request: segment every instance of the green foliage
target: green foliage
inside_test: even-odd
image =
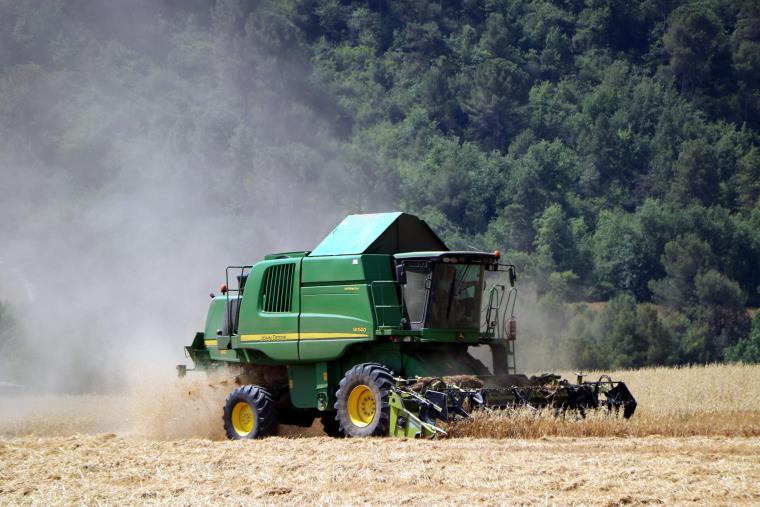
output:
[[[557,204],[553,204],[545,209],[543,213],[535,221],[536,238],[535,242],[536,254],[547,271],[555,271],[568,269],[575,256],[575,243],[566,217],[561,207]]]
[[[746,297],[736,282],[714,269],[711,269],[704,273],[700,273],[695,279],[695,288],[697,299],[697,306],[701,311],[697,320],[706,323],[709,335],[711,337],[710,344],[707,350],[708,359],[721,358],[724,349],[735,344],[739,340],[747,335],[749,331],[749,320],[745,307]]]
[[[638,299],[646,299],[648,295],[647,284],[647,266],[652,263],[646,248],[647,238],[644,233],[640,222],[626,213],[605,210],[600,214],[592,240],[594,260],[594,269],[598,279],[599,288],[606,292],[627,291],[632,292]]]
[[[746,210],[751,210],[760,199],[760,151],[753,145],[748,152],[737,161],[736,185],[738,193],[738,200],[741,207]]]
[[[719,188],[719,167],[713,150],[703,139],[684,142],[674,167],[674,179],[671,189],[671,194],[674,201],[685,205],[695,203],[709,206],[716,202]]]
[[[716,360],[747,336],[743,305],[760,306],[760,12],[755,1],[635,2],[621,0],[560,2],[547,0],[350,2],[330,0],[147,2],[137,10],[104,0],[88,3],[0,1],[0,145],[4,158],[57,168],[50,173],[83,193],[97,192],[123,182],[125,168],[142,166],[141,152],[158,147],[187,155],[189,180],[239,181],[231,195],[218,184],[207,185],[202,198],[228,203],[240,217],[261,207],[284,210],[293,206],[277,199],[277,178],[284,175],[310,191],[300,206],[307,210],[328,202],[352,211],[400,208],[422,215],[452,247],[500,249],[521,269],[521,280],[537,287],[537,299],[556,309],[561,301],[610,300],[609,309],[579,311],[563,320],[571,354],[583,367]],[[662,315],[647,305],[650,301],[662,305]]]
[[[635,298],[630,294],[622,293],[611,299],[600,311],[595,312],[585,307],[579,308],[569,321],[562,340],[573,365],[586,369],[633,368],[649,365],[660,365],[675,364],[678,360],[676,352],[678,348],[677,335],[667,328],[658,315],[655,307],[649,304],[637,305]]]
[[[748,332],[748,320],[745,308],[746,297],[737,283],[714,268],[715,258],[710,246],[691,233],[668,243],[665,248],[662,260],[667,276],[663,279],[649,282],[655,299],[669,311],[677,311],[689,318],[692,322],[681,342],[681,357],[684,361],[705,363],[722,359],[723,350],[733,345]]]
[[[709,244],[701,240],[695,234],[687,234],[667,243],[661,260],[668,277],[663,279],[651,281],[649,285],[654,295],[655,300],[666,308],[693,313],[690,317],[696,317],[698,310],[696,306],[697,298],[695,287],[695,279],[714,263],[714,256]]]
[[[711,79],[717,72],[716,66],[720,64],[721,53],[725,48],[726,42],[722,23],[715,9],[715,5],[708,2],[691,2],[674,9],[668,20],[668,28],[663,37],[664,48],[670,56],[670,70],[678,80],[681,90],[691,93],[698,87],[708,85]]]
[[[760,312],[756,312],[752,320],[751,336],[743,338],[733,346],[726,349],[726,360],[733,362],[754,363],[760,363]]]

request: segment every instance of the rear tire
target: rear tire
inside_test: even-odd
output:
[[[387,436],[389,432],[390,420],[390,407],[389,403],[390,393],[395,384],[392,372],[386,367],[376,363],[364,363],[355,366],[349,370],[341,381],[336,396],[337,400],[335,406],[340,432],[347,436],[352,437]]]
[[[336,418],[337,417],[336,412],[332,411],[323,414],[321,418],[322,427],[325,434],[331,437],[341,438],[345,436],[340,429],[340,425]]]
[[[230,393],[225,402],[223,417],[224,427],[228,438],[235,440],[261,438],[275,433],[277,425],[277,415],[272,395],[266,390],[256,385],[246,385],[237,388]]]

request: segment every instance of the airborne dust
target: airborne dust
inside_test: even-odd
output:
[[[82,48],[40,47],[34,61],[66,63],[60,71],[46,73],[34,66],[15,78],[34,84],[15,91],[12,82],[1,83],[6,91],[16,93],[13,109],[0,117],[0,190],[0,300],[9,305],[16,322],[14,334],[0,342],[0,389],[13,392],[78,393],[119,393],[131,378],[173,371],[174,364],[184,361],[182,349],[203,326],[208,296],[223,280],[226,265],[254,262],[267,252],[312,248],[347,211],[375,211],[380,204],[367,198],[342,202],[332,196],[352,194],[347,167],[335,158],[333,137],[326,119],[304,116],[301,95],[286,85],[293,70],[252,63],[248,69],[232,68],[223,55],[237,47],[222,26],[230,13],[212,12],[208,27],[188,21],[188,29],[207,30],[203,39],[213,51],[200,57],[202,71],[189,73],[181,66],[182,48],[169,49],[158,28],[162,7],[146,1],[126,6],[100,1],[82,14],[81,26],[62,26],[61,31],[83,30]]]
[[[395,206],[392,197],[373,195],[371,185],[354,182],[351,165],[341,155],[332,116],[313,116],[297,80],[305,71],[305,62],[273,62],[263,54],[235,55],[241,46],[228,27],[240,13],[213,11],[209,20],[188,21],[187,31],[197,30],[209,49],[190,63],[180,43],[164,39],[155,19],[175,23],[152,2],[137,2],[126,7],[102,0],[82,14],[81,25],[59,27],[64,31],[83,31],[81,47],[39,46],[29,57],[43,65],[22,67],[2,88],[13,95],[13,106],[0,117],[0,302],[7,304],[17,325],[0,342],[0,413],[19,422],[36,420],[35,428],[63,413],[71,415],[71,431],[154,432],[138,428],[153,413],[177,418],[172,435],[218,436],[204,427],[206,415],[166,414],[182,399],[198,414],[218,405],[226,389],[209,387],[202,378],[192,387],[174,381],[174,364],[187,362],[181,352],[204,323],[208,294],[222,282],[226,265],[253,263],[269,252],[310,249],[347,213],[385,211]],[[547,319],[526,314],[519,324],[524,331]],[[529,347],[517,351],[522,362]],[[154,436],[167,436],[160,427]]]

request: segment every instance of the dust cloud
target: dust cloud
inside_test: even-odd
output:
[[[519,287],[519,293],[516,306],[517,328],[517,339],[515,343],[516,362],[518,372],[535,374],[555,371],[572,367],[572,359],[561,341],[567,320],[565,315],[566,309],[564,302],[543,299],[539,296],[535,287],[530,284],[524,284]]]
[[[517,338],[513,343],[515,354],[516,373],[524,373],[529,375],[568,369],[572,367],[572,359],[566,348],[562,346],[562,338],[567,319],[565,314],[567,310],[563,302],[540,297],[534,284],[518,282],[512,298],[516,298],[514,306],[514,315],[517,321]],[[493,365],[491,350],[488,346],[481,345],[476,347],[469,347],[468,352],[492,371]],[[487,281],[485,294],[487,294],[492,286],[498,284],[508,287],[508,280],[505,273],[500,272]],[[500,307],[498,321],[503,333],[503,325],[512,313],[512,304],[510,300],[508,309],[506,299]],[[481,326],[485,326],[487,307],[487,296],[484,296],[481,315]],[[507,255],[506,262],[511,262]]]
[[[108,397],[134,392],[134,378],[153,379],[153,396],[172,396],[173,388],[160,392],[177,363],[186,362],[182,349],[203,326],[209,295],[223,280],[226,265],[252,264],[268,252],[311,249],[348,212],[387,211],[387,204],[354,181],[351,167],[340,154],[341,139],[329,114],[330,104],[314,108],[314,96],[305,96],[302,78],[308,74],[307,61],[268,58],[247,21],[254,14],[221,2],[202,19],[167,12],[159,4],[142,1],[124,7],[104,0],[93,2],[73,25],[50,23],[65,34],[78,33],[79,47],[40,46],[19,62],[2,62],[17,69],[0,86],[13,100],[0,117],[0,301],[9,305],[17,324],[11,336],[0,341],[0,393],[48,393],[95,394],[110,409]],[[546,316],[536,314],[529,295],[521,289],[517,309],[519,319],[518,370],[554,366],[536,351],[552,351],[540,337],[549,335]],[[162,34],[161,23],[182,23],[181,36],[197,43],[200,52],[189,51],[185,40],[169,40]]]
[[[233,58],[247,32],[229,29],[224,23],[243,26],[249,13],[217,5],[207,19],[173,18],[148,2],[137,2],[126,10],[109,1],[94,2],[77,23],[59,30],[81,33],[81,47],[42,46],[1,88],[14,94],[14,109],[0,118],[0,301],[9,305],[17,324],[14,334],[0,343],[0,387],[16,392],[120,393],[132,377],[174,371],[174,365],[185,361],[183,347],[204,324],[208,295],[223,282],[226,265],[252,264],[269,252],[310,249],[348,212],[381,211],[370,199],[342,200],[334,196],[355,195],[348,168],[339,159],[329,121],[307,112],[304,96],[288,84],[304,63],[297,61],[275,66],[263,55]],[[162,39],[160,23],[186,23],[185,31],[209,48],[188,72],[187,51],[180,41]],[[259,58],[245,68],[234,64]]]

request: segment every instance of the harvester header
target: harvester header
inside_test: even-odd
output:
[[[569,383],[552,374],[529,378],[516,372],[514,350],[517,328],[514,312],[517,292],[515,266],[503,263],[499,252],[451,251],[423,220],[403,212],[349,215],[312,251],[270,254],[256,264],[227,267],[223,294],[212,296],[204,330],[199,332],[186,351],[199,370],[232,374],[239,385],[227,398],[222,417],[229,438],[253,438],[273,433],[278,423],[308,426],[319,417],[327,434],[339,436],[426,436],[442,433],[435,421],[467,416],[469,410],[480,407],[547,406],[580,411],[602,407],[614,412],[621,408],[627,418],[633,413],[635,402],[623,383],[604,378],[596,382]],[[492,356],[489,367],[471,353],[473,347],[484,347]],[[181,375],[188,369],[182,364],[178,368]]]

